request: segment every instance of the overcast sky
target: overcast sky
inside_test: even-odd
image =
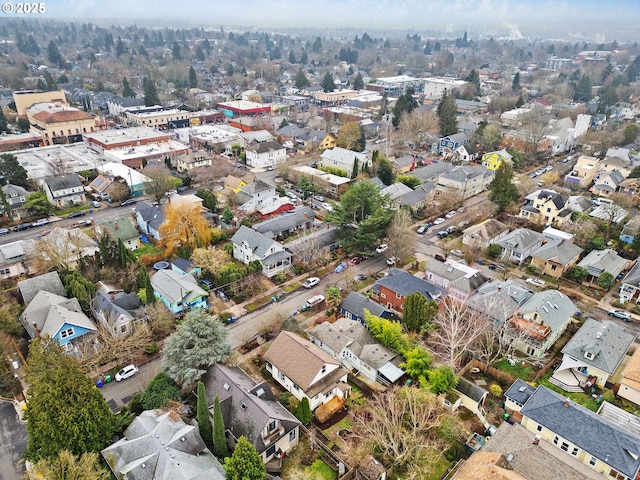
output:
[[[640,1],[636,0],[208,0],[46,0],[47,17],[60,18],[152,20],[184,20],[199,25],[250,25],[264,28],[293,26],[308,27],[325,27],[383,28],[429,30],[455,30],[481,24],[530,26],[565,25],[574,28],[582,26],[596,26],[600,29],[610,28],[611,39],[624,37],[615,35],[617,25],[637,23],[640,19]]]

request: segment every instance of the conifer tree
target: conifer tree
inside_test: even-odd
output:
[[[218,396],[216,396],[214,400],[213,423],[213,452],[216,457],[220,459],[226,458],[228,455],[225,433],[225,426]]]
[[[213,451],[214,446],[213,433],[213,429],[209,413],[204,384],[202,382],[198,382],[197,389],[197,398],[196,413],[199,432],[205,444],[210,451]]]

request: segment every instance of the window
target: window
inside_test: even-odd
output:
[[[553,440],[554,445],[557,445],[559,441],[559,437],[557,436],[555,436]]]
[[[621,473],[618,472],[613,469],[611,469],[609,475],[611,477],[612,477],[617,480],[627,480],[627,477]]]
[[[563,441],[560,447],[563,451],[567,452],[569,448],[569,444]]]
[[[0,272],[1,275],[6,275],[10,274],[10,269],[6,268],[5,269],[1,269]]]
[[[282,373],[284,372],[279,371],[278,374],[279,378],[281,381],[285,381],[286,378],[284,374]]]
[[[274,444],[267,449],[265,453],[265,457],[268,459],[274,455],[275,453],[276,446]]]
[[[277,422],[274,420],[269,422],[268,427],[269,432],[271,432],[275,430],[276,428]]]
[[[291,431],[289,435],[289,442],[291,442],[295,440],[296,438],[296,431],[295,429]]]
[[[593,357],[593,353],[589,352],[585,352],[584,356],[585,356],[586,359],[592,360],[594,356]]]
[[[321,371],[322,374],[326,373],[326,365],[323,365]]]
[[[397,299],[401,299],[401,295],[398,293],[396,293],[396,297]]]
[[[592,456],[591,457],[588,463],[590,464],[588,465],[595,466],[597,462],[597,461],[596,457]]]
[[[538,432],[542,432],[543,428],[542,425],[537,425],[537,430]]]
[[[579,451],[578,447],[574,447],[572,450],[571,455],[573,456],[577,456],[577,455]]]
[[[74,333],[74,329],[71,327],[60,332],[60,337],[64,339],[65,338],[72,336]]]
[[[230,389],[230,385],[228,383],[224,383],[223,387],[227,392]]]
[[[242,410],[245,411],[246,411],[247,407],[247,405],[243,402],[241,405]]]

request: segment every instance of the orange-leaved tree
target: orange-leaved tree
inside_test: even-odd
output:
[[[165,222],[160,226],[159,231],[161,237],[160,244],[165,250],[165,254],[169,256],[176,252],[180,247],[187,247],[192,251],[196,248],[205,246],[209,243],[211,236],[211,230],[209,222],[204,216],[201,205],[184,202],[167,204],[164,211],[165,215]]]

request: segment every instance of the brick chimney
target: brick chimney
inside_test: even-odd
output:
[[[566,408],[569,408],[570,404],[570,399],[568,398],[566,398],[564,404],[562,405]]]
[[[114,229],[117,230],[118,230],[118,223],[116,220],[114,223]]]

